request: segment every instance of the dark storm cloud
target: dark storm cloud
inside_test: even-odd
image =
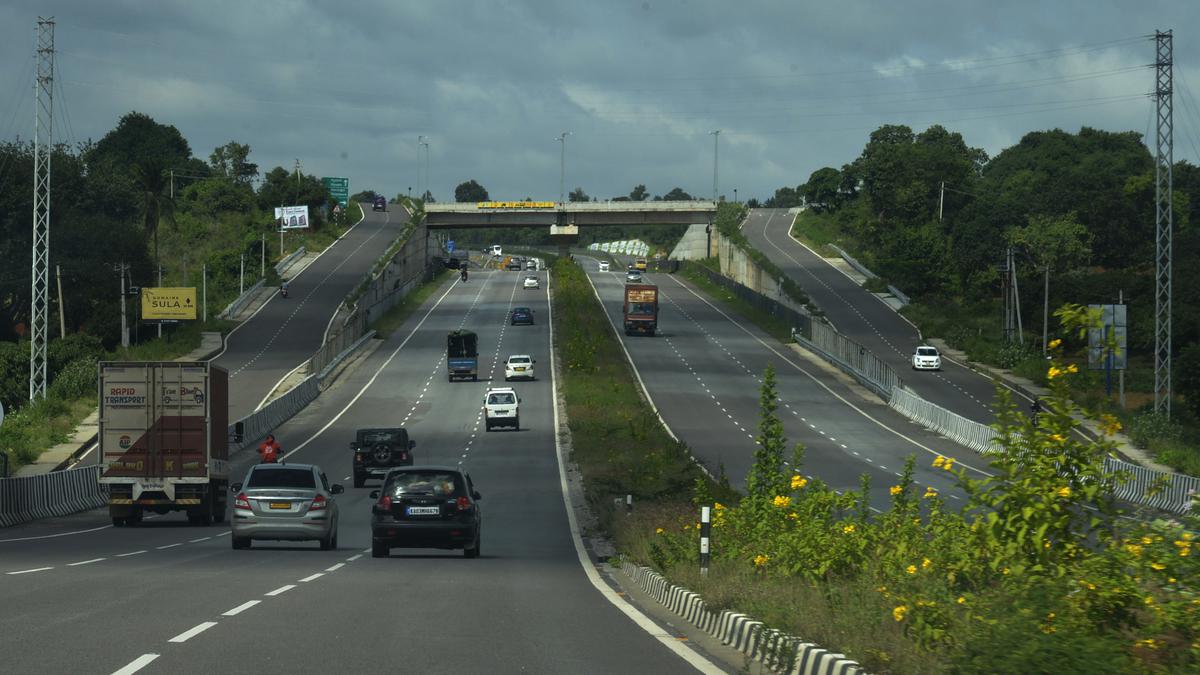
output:
[[[676,185],[703,197],[711,193],[713,137],[707,132],[720,128],[720,181],[722,193],[764,197],[781,185],[797,185],[822,165],[840,166],[856,157],[871,130],[885,123],[907,123],[919,129],[939,121],[993,154],[1031,130],[1056,127],[1146,131],[1150,106],[1152,42],[1134,39],[1158,28],[1175,28],[1177,79],[1200,90],[1194,34],[1200,5],[1185,0],[1113,5],[1090,2],[830,3],[652,0],[401,2],[268,1],[166,2],[43,0],[0,4],[0,84],[9,95],[0,103],[0,136],[31,135],[32,37],[38,14],[57,19],[59,140],[99,138],[131,109],[179,127],[199,157],[232,138],[250,144],[259,166],[290,165],[295,157],[317,175],[348,175],[354,189],[371,188],[394,194],[416,186],[416,137],[429,137],[433,193],[445,200],[458,182],[474,177],[498,198],[554,198],[558,190],[559,132],[567,130],[567,182],[601,198],[623,194],[641,182],[660,195]],[[1194,159],[1200,114],[1184,111],[1177,95],[1177,156]]]

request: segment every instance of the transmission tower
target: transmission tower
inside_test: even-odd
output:
[[[31,341],[29,395],[31,401],[45,395],[47,376],[47,318],[50,277],[49,272],[49,243],[53,102],[54,52],[54,19],[38,17],[36,31],[36,50],[37,74],[35,88],[34,173],[31,302]]]
[[[1157,113],[1155,191],[1156,217],[1155,350],[1155,411],[1169,417],[1171,397],[1172,248],[1173,210],[1173,122],[1172,101],[1173,79],[1173,44],[1172,31],[1156,32],[1156,89]]]

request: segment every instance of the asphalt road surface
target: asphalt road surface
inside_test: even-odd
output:
[[[943,357],[943,371],[911,371],[911,356],[921,341],[917,328],[880,300],[789,235],[793,217],[784,209],[753,209],[741,230],[754,247],[769,257],[784,273],[797,282],[824,312],[840,333],[862,345],[892,366],[911,389],[926,399],[966,417],[982,423],[995,421],[992,406],[996,388],[990,379]]]
[[[915,479],[920,486],[932,486],[945,496],[951,509],[966,503],[949,474],[931,466],[937,454],[955,458],[961,467],[987,469],[976,453],[913,424],[831,369],[802,357],[749,322],[717,306],[687,281],[675,275],[650,273],[644,279],[660,288],[659,334],[654,337],[620,335],[650,395],[669,427],[714,474],[723,469],[734,487],[744,488],[759,434],[761,377],[769,363],[777,374],[778,413],[790,443],[802,442],[806,448],[802,473],[820,478],[837,490],[859,489],[860,475],[867,474],[871,479],[870,504],[884,510],[890,503],[889,488],[896,483],[907,455],[916,455]],[[621,328],[624,271],[599,272],[596,260],[582,256],[576,257],[587,270],[612,322]],[[981,471],[971,470],[972,477],[983,477]]]
[[[322,343],[326,328],[341,302],[399,234],[408,219],[407,212],[395,204],[387,212],[373,212],[369,204],[363,204],[364,219],[289,282],[289,296],[286,300],[277,293],[253,316],[245,321],[228,336],[226,348],[213,362],[228,371],[230,376],[230,421],[236,420],[254,411],[280,380],[298,365],[312,356]]]
[[[476,272],[468,283],[448,282],[391,337],[346,372],[335,386],[277,431],[291,462],[317,462],[347,493],[338,497],[340,550],[320,551],[315,543],[256,542],[251,550],[232,551],[227,526],[188,526],[182,513],[146,519],[140,527],[112,529],[103,509],[5,529],[0,540],[0,644],[5,672],[245,673],[333,671],[452,673],[669,673],[693,671],[696,655],[664,631],[644,631],[592,585],[577,554],[563,500],[554,435],[546,273],[540,291],[519,286],[526,273]],[[390,559],[373,559],[369,552],[370,481],[364,489],[352,488],[349,443],[356,427],[402,425],[410,430],[418,463],[464,464],[483,496],[482,558],[466,560],[459,551],[396,549]],[[521,430],[484,432],[480,410],[486,386],[503,384],[502,360],[511,353],[528,353],[537,360],[537,381],[512,383],[521,397]],[[444,357],[445,333],[461,326],[479,333],[481,382],[447,382]],[[534,326],[508,326],[508,313],[513,305],[531,306],[537,315]],[[237,476],[246,470],[252,451],[234,458]]]

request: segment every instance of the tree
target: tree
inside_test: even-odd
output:
[[[695,198],[677,186],[669,192],[663,195],[662,201],[685,201],[692,200]]]
[[[258,165],[248,161],[248,156],[251,150],[249,145],[231,141],[226,144],[218,147],[210,154],[209,163],[213,171],[232,180],[237,183],[247,185],[251,184],[258,174]]]
[[[802,205],[803,199],[801,192],[802,186],[795,188],[785,186],[777,189],[772,197],[768,198],[764,204],[764,208],[790,208]]]
[[[628,199],[631,201],[645,201],[650,196],[644,184],[639,184],[633,188],[629,194]]]
[[[591,197],[584,191],[582,187],[577,187],[568,194],[568,202],[587,202],[591,200]]]
[[[1043,347],[1043,354],[1047,350],[1049,291],[1049,277],[1051,269],[1061,269],[1084,262],[1091,252],[1092,236],[1086,228],[1076,221],[1074,213],[1063,216],[1034,215],[1029,217],[1027,225],[1013,230],[1010,237],[1013,243],[1021,246],[1036,266],[1042,269],[1044,277]]]
[[[273,213],[274,207],[306,205],[310,207],[310,227],[316,231],[323,225],[323,210],[336,203],[328,189],[319,178],[307,174],[291,172],[281,167],[276,167],[265,174],[263,182],[259,189],[258,202],[262,210]]]
[[[489,195],[487,190],[473,179],[458,185],[455,189],[455,201],[460,203],[489,201]]]
[[[840,204],[841,199],[840,190],[842,179],[839,171],[831,167],[824,167],[812,173],[806,183],[799,188],[805,202],[814,212],[831,211],[836,209]]]

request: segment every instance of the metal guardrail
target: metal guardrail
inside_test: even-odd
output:
[[[928,401],[902,387],[895,387],[888,402],[889,406],[906,417],[916,422],[982,454],[994,453],[994,440],[998,435],[995,429],[961,416]]]
[[[297,385],[253,413],[242,418],[228,427],[228,434],[231,441],[229,445],[230,454],[255,444],[273,430],[296,414],[318,396],[320,392],[319,380],[315,375],[309,375]],[[240,422],[243,426],[243,437],[241,442],[233,442],[235,428]]]
[[[810,331],[815,318],[805,312],[799,311],[763,294],[753,290],[717,272],[706,266],[688,261],[682,261],[681,267],[700,272],[711,282],[732,293],[744,302],[769,315],[793,326],[800,326],[805,331]]]
[[[263,287],[266,279],[260,279],[236,299],[218,315],[218,318],[229,318],[237,315],[248,301]]]
[[[893,390],[904,387],[903,381],[891,366],[861,345],[843,336],[830,326],[821,322],[812,322],[806,336],[803,330],[793,330],[793,336],[799,344],[814,352],[856,379],[886,401],[890,400]]]
[[[839,247],[833,244],[829,244],[830,248],[837,252],[850,266],[863,275],[870,279],[878,279],[877,275],[867,268],[845,251]]]
[[[287,256],[274,266],[276,273],[280,275],[297,259],[306,253],[306,246],[300,246],[297,250]]]
[[[912,304],[910,298],[893,285],[889,284],[887,287],[890,293],[900,301],[904,305]]]
[[[107,491],[98,481],[100,466],[89,466],[33,476],[4,478],[0,480],[0,526],[6,527],[36,519],[65,515],[102,506],[107,503]]]

